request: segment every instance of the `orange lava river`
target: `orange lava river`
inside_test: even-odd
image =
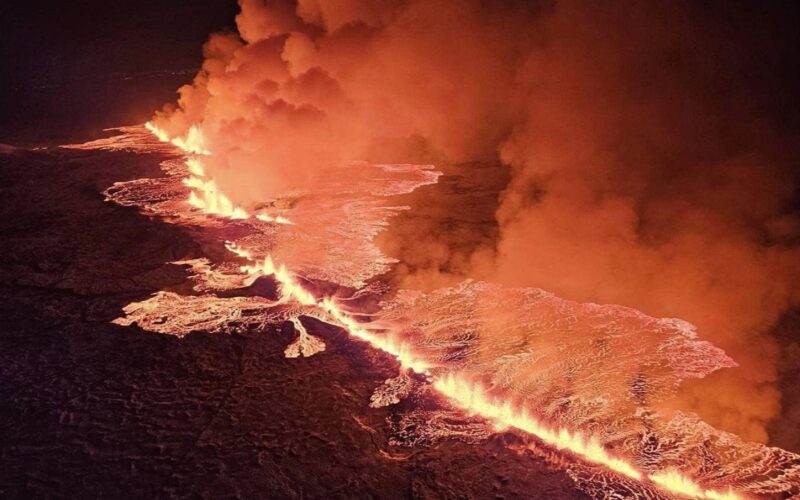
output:
[[[435,366],[413,352],[411,347],[389,334],[376,334],[369,331],[340,308],[333,299],[325,298],[319,299],[302,287],[292,273],[283,266],[276,266],[268,255],[259,263],[245,250],[228,244],[228,249],[241,257],[252,260],[253,264],[241,267],[244,272],[274,277],[280,283],[281,301],[296,301],[303,305],[316,305],[330,317],[331,323],[339,325],[352,336],[395,357],[406,368],[427,376],[434,387],[452,403],[468,412],[486,418],[501,428],[513,428],[531,435],[554,447],[574,454],[590,462],[600,464],[615,472],[636,480],[649,481],[669,492],[696,498],[723,499],[731,500],[743,498],[731,490],[723,492],[704,488],[674,469],[646,476],[629,462],[611,455],[596,440],[565,428],[551,429],[539,421],[524,408],[518,410],[508,401],[498,401],[493,399],[479,386],[452,373],[441,376],[435,376]]]
[[[395,332],[375,328],[357,319],[358,315],[335,298],[316,295],[303,285],[303,280],[284,265],[275,261],[270,254],[261,253],[238,243],[226,242],[226,249],[247,262],[239,270],[243,280],[253,280],[261,276],[269,276],[279,284],[279,304],[294,304],[316,310],[315,316],[328,323],[340,327],[353,337],[396,358],[404,369],[412,370],[421,376],[451,404],[469,414],[482,417],[499,429],[510,429],[531,436],[556,449],[592,464],[599,464],[610,472],[641,483],[669,494],[694,498],[735,499],[747,496],[732,489],[720,490],[706,488],[674,467],[647,473],[631,461],[610,451],[596,438],[568,428],[552,425],[537,416],[536,408],[527,407],[508,400],[496,399],[490,390],[473,381],[471,376],[455,370],[441,370],[436,360],[421,352]],[[212,153],[205,147],[200,129],[193,126],[185,137],[172,138],[149,122],[145,127],[161,141],[171,143],[189,155],[186,160],[188,175],[182,182],[190,191],[187,202],[196,209],[216,217],[233,220],[256,219],[265,223],[287,225],[294,223],[283,215],[265,212],[253,213],[235,204],[219,188],[214,179],[208,176],[202,160]],[[305,333],[302,323],[294,319],[295,329]]]

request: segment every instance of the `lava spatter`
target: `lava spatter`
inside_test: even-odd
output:
[[[500,429],[513,429],[576,457],[585,464],[570,469],[581,490],[609,494],[639,487],[644,496],[679,495],[701,498],[737,498],[747,495],[787,494],[797,482],[796,456],[757,445],[747,445],[709,428],[708,439],[689,447],[690,436],[703,423],[677,430],[671,421],[647,406],[669,395],[684,377],[699,377],[733,362],[713,346],[698,339],[690,325],[677,320],[650,318],[628,308],[569,303],[537,289],[511,289],[473,282],[427,294],[403,292],[384,303],[376,321],[364,316],[341,299],[319,295],[306,286],[307,280],[322,279],[359,290],[364,279],[389,265],[392,260],[367,261],[376,251],[369,240],[400,207],[389,206],[382,198],[437,179],[428,169],[411,166],[349,166],[365,172],[362,184],[336,185],[336,178],[321,182],[319,192],[299,197],[286,216],[293,224],[280,224],[249,214],[246,219],[220,218],[212,224],[184,214],[192,212],[185,200],[184,178],[204,173],[201,165],[177,160],[163,183],[135,181],[114,186],[107,194],[109,199],[172,219],[177,224],[196,224],[215,235],[237,228],[238,235],[226,245],[232,256],[246,261],[237,270],[232,263],[182,262],[193,269],[195,297],[162,292],[145,301],[129,305],[117,324],[137,323],[141,328],[172,334],[200,329],[222,333],[283,322],[292,324],[297,338],[285,349],[288,357],[322,352],[321,340],[308,333],[300,318],[305,315],[342,328],[350,335],[396,357],[402,366],[421,375],[422,384],[401,375],[374,394],[373,404],[392,405],[418,391],[435,391],[445,400]],[[213,289],[245,287],[262,278],[274,279],[279,290],[277,298],[216,296]],[[692,461],[681,466],[669,457],[702,451],[718,460],[714,469]],[[782,476],[765,478],[765,464],[777,459],[783,464]],[[332,228],[321,228],[317,219],[331,207],[337,219]],[[657,453],[643,443],[654,439],[661,444]],[[738,453],[746,463],[725,461]],[[123,139],[129,144],[153,145],[141,140]],[[646,413],[636,412],[646,398]],[[313,258],[300,256],[306,247]],[[630,342],[631,336],[646,342]]]

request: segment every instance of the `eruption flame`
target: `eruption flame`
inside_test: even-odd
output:
[[[797,163],[794,130],[786,121],[795,97],[779,61],[791,62],[796,43],[772,8],[732,6],[725,2],[661,2],[556,0],[552,2],[420,0],[241,0],[235,31],[211,36],[204,48],[204,62],[193,82],[180,88],[178,100],[153,116],[159,137],[204,160],[209,193],[198,187],[191,202],[202,210],[228,210],[226,202],[209,203],[222,189],[229,200],[248,208],[252,223],[281,224],[275,212],[256,214],[257,203],[293,192],[319,193],[321,178],[341,182],[339,167],[354,160],[435,162],[458,170],[497,163],[476,185],[458,184],[459,194],[477,195],[491,184],[492,194],[473,206],[460,205],[464,197],[437,197],[427,217],[415,218],[380,242],[399,261],[390,279],[402,288],[432,289],[471,277],[509,287],[537,287],[574,301],[625,305],[651,316],[683,318],[740,365],[679,386],[672,405],[697,414],[720,431],[732,432],[747,441],[768,442],[768,422],[794,414],[788,400],[779,398],[783,346],[770,334],[785,312],[798,303],[798,227],[794,167]],[[324,227],[312,235],[318,253],[342,262],[335,272],[358,267],[352,259],[340,259],[342,244],[323,240],[339,228]],[[290,245],[279,245],[273,254],[299,273],[313,277],[311,251],[283,256]],[[308,198],[298,200],[293,221],[305,231]],[[476,231],[458,214],[461,209],[481,222]],[[777,433],[794,442],[797,433],[774,426]]]
[[[274,216],[267,214],[260,213],[255,215],[258,220],[267,222],[271,222],[279,224],[293,224],[290,220],[280,215]]]
[[[633,465],[621,459],[611,457],[596,439],[584,437],[580,432],[572,432],[564,428],[554,430],[547,427],[530,415],[523,409],[519,411],[515,410],[509,401],[496,402],[491,399],[480,385],[466,383],[462,378],[451,373],[434,381],[434,387],[457,405],[469,411],[489,419],[496,423],[500,427],[513,427],[535,436],[559,449],[568,450],[592,462],[601,464],[618,473],[640,481],[644,476]]]
[[[431,375],[435,367],[414,351],[409,345],[391,334],[376,334],[358,322],[331,298],[317,298],[300,284],[295,275],[282,264],[277,267],[269,254],[259,261],[248,251],[228,241],[225,248],[252,263],[241,267],[242,271],[254,276],[272,276],[279,282],[281,297],[279,302],[296,301],[302,305],[319,307],[325,313],[327,321],[343,328],[349,335],[364,341],[396,358],[402,366],[432,379],[432,387],[447,398],[453,405],[492,421],[500,428],[513,428],[533,436],[558,449],[568,451],[590,462],[602,465],[610,470],[638,481],[650,481],[665,491],[694,498],[703,498],[719,500],[736,500],[742,498],[731,490],[723,492],[703,488],[688,477],[673,470],[659,472],[647,475],[626,460],[613,456],[595,439],[563,427],[556,429],[550,428],[531,415],[525,408],[518,410],[508,401],[493,400],[480,385],[471,383],[464,377],[451,373],[438,376]]]
[[[206,178],[206,172],[199,157],[188,157],[185,162],[190,175],[182,182],[191,189],[187,202],[192,206],[208,214],[236,220],[244,220],[250,217],[246,210],[235,205],[227,195],[220,190],[216,182],[212,179]],[[161,141],[171,143],[187,154],[201,156],[210,156],[211,152],[205,147],[201,130],[196,126],[190,127],[185,137],[170,138],[168,133],[148,121],[144,126]],[[284,224],[291,223],[286,219],[279,216],[275,218],[260,214],[256,218],[263,221]]]
[[[161,141],[171,143],[183,151],[188,153],[200,155],[211,155],[210,151],[205,148],[203,136],[201,131],[198,127],[194,125],[189,128],[185,137],[179,137],[171,138],[167,132],[159,128],[149,121],[144,126]]]
[[[719,500],[734,500],[740,497],[731,491],[725,492],[721,492],[714,490],[706,490],[690,479],[673,470],[669,470],[656,473],[650,475],[649,479],[663,488],[673,493],[677,493],[688,497],[714,499]]]
[[[231,242],[226,242],[226,248],[233,253],[242,258],[249,260],[251,264],[242,266],[241,270],[255,277],[262,275],[274,277],[279,284],[280,294],[279,303],[294,301],[304,306],[316,306],[325,313],[325,317],[331,323],[341,327],[350,335],[367,342],[371,345],[395,357],[404,368],[409,368],[418,373],[423,374],[428,374],[431,365],[413,353],[408,344],[402,342],[390,335],[378,335],[363,326],[344,310],[331,298],[318,299],[300,284],[293,273],[289,272],[283,264],[276,266],[271,256],[267,255],[260,262],[252,256],[251,252],[241,248]]]
[[[493,399],[481,385],[472,382],[466,377],[453,373],[437,373],[437,366],[414,351],[410,345],[391,332],[371,330],[358,321],[331,297],[319,298],[303,286],[297,275],[289,271],[284,264],[276,265],[270,254],[258,259],[248,250],[228,241],[225,245],[230,252],[249,262],[239,268],[253,280],[260,276],[271,276],[278,282],[280,297],[276,304],[293,303],[318,309],[322,321],[341,327],[351,336],[361,340],[397,359],[402,367],[426,376],[434,389],[449,400],[453,405],[493,422],[498,428],[513,428],[537,438],[550,446],[572,453],[589,462],[601,465],[609,470],[629,478],[651,484],[666,492],[689,497],[722,500],[734,500],[743,498],[732,490],[724,491],[705,489],[688,477],[675,470],[668,470],[647,474],[625,459],[612,456],[597,439],[563,427],[555,429],[549,427],[530,414],[526,408],[517,409],[511,402]],[[191,189],[189,204],[208,213],[234,219],[248,219],[248,213],[234,205],[218,188],[212,179],[205,179],[205,170],[199,158],[193,157],[185,160],[190,175],[183,183]],[[171,143],[187,153],[203,156],[211,153],[204,147],[200,130],[193,125],[185,138],[173,138],[150,123],[145,126],[161,141]],[[324,350],[324,345],[319,345],[313,341],[299,319],[295,318],[292,322],[299,336],[298,340],[287,348],[287,356],[308,355]],[[291,223],[287,218],[256,214],[258,220],[283,224]]]
[[[184,185],[192,189],[189,196],[188,203],[194,207],[199,209],[207,213],[233,219],[246,219],[250,217],[244,209],[235,206],[225,194],[221,192],[213,180],[205,180],[197,176],[191,176],[183,180]]]
[[[508,401],[497,401],[492,399],[480,385],[468,383],[464,378],[454,374],[448,374],[435,380],[432,385],[456,405],[470,412],[493,421],[500,427],[517,429],[531,435],[560,450],[565,450],[575,454],[590,462],[602,465],[613,471],[638,481],[649,480],[664,490],[689,497],[725,500],[734,500],[742,498],[731,490],[724,492],[703,488],[689,478],[674,470],[664,471],[646,475],[628,461],[611,456],[605,448],[595,439],[565,428],[551,429],[529,414],[525,408],[518,410]]]

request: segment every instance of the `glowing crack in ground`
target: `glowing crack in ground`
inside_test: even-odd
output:
[[[301,317],[313,318],[345,329],[349,334],[397,357],[411,372],[401,373],[374,391],[370,406],[388,406],[414,394],[436,391],[480,420],[465,420],[463,425],[437,424],[435,415],[453,414],[450,408],[420,409],[429,425],[404,437],[407,444],[430,442],[436,436],[482,439],[488,435],[485,418],[498,429],[513,428],[586,461],[565,465],[579,488],[596,497],[634,493],[643,497],[678,495],[701,498],[735,498],[742,495],[797,495],[800,457],[785,451],[750,443],[714,429],[689,415],[660,413],[658,403],[672,394],[682,379],[698,377],[735,363],[721,351],[698,337],[691,326],[679,320],[652,318],[625,307],[574,303],[537,289],[511,289],[474,281],[430,293],[402,292],[384,302],[376,318],[361,317],[356,309],[343,306],[345,299],[314,291],[313,280],[339,284],[352,298],[363,292],[364,281],[386,270],[393,261],[380,255],[371,239],[401,207],[393,207],[385,198],[437,180],[430,167],[355,164],[345,167],[364,176],[343,186],[335,177],[320,179],[318,191],[297,195],[281,215],[292,224],[277,224],[275,215],[232,217],[191,208],[184,179],[202,170],[177,156],[162,163],[166,177],[115,184],[105,192],[108,199],[179,224],[200,227],[205,238],[225,241],[233,259],[244,259],[244,265],[200,259],[177,262],[191,269],[194,296],[162,291],[147,300],[127,306],[117,324],[136,324],[147,330],[182,336],[196,330],[224,333],[262,328],[282,322],[292,324],[296,336],[284,352],[289,358],[323,352],[325,342],[308,332]],[[120,136],[73,147],[167,152],[142,129],[130,128]],[[275,281],[276,297],[218,296],[218,291],[234,291],[264,279]],[[540,456],[550,456],[533,441],[522,448]],[[182,146],[202,155],[209,152],[198,146],[187,146],[188,136]],[[416,420],[413,410],[402,418]]]

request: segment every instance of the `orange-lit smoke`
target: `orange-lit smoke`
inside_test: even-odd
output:
[[[688,476],[675,469],[667,469],[648,474],[642,471],[630,460],[612,455],[597,439],[566,427],[551,427],[541,421],[526,407],[519,408],[508,400],[495,399],[479,384],[471,382],[468,376],[450,371],[418,352],[396,332],[382,325],[372,328],[370,324],[357,321],[351,313],[333,298],[317,296],[302,284],[300,277],[288,270],[284,264],[276,265],[269,253],[262,258],[232,242],[225,242],[225,249],[248,262],[239,268],[247,277],[242,283],[249,284],[261,276],[270,276],[278,283],[279,297],[271,306],[298,305],[304,308],[289,318],[299,337],[284,350],[286,357],[310,356],[325,350],[325,343],[309,334],[299,317],[305,314],[340,327],[351,336],[365,342],[397,359],[402,369],[411,370],[426,377],[431,386],[455,405],[473,414],[483,417],[499,428],[513,428],[532,436],[557,449],[566,451],[586,461],[632,479],[652,484],[665,491],[693,498],[735,500],[742,498],[731,489],[724,491],[704,488]],[[158,128],[148,123],[148,129],[162,141],[171,142],[188,152],[189,143],[203,144],[200,135],[190,142],[172,139]],[[196,158],[185,159],[189,175],[187,185],[195,188],[193,179],[205,177],[205,171]],[[211,268],[201,264],[199,269],[206,274],[215,273]],[[211,213],[236,219],[230,213]]]
[[[756,63],[746,58],[761,56],[746,32],[731,40],[726,23],[711,22],[701,31],[693,11],[631,3],[603,7],[560,1],[542,32],[548,50],[531,52],[518,75],[527,87],[536,89],[525,102],[526,118],[500,147],[501,157],[513,170],[511,183],[504,192],[497,215],[501,234],[485,270],[493,279],[512,285],[535,285],[572,299],[629,305],[655,316],[678,317],[696,325],[701,336],[726,351],[740,365],[685,384],[679,398],[682,407],[698,411],[707,422],[751,440],[766,441],[765,425],[779,410],[780,400],[776,386],[776,344],[768,333],[786,309],[797,303],[800,273],[799,222],[791,207],[795,193],[787,139],[769,119],[764,108],[775,103],[757,83]]]
[[[459,231],[422,239],[426,244],[400,244],[406,261],[436,250],[436,259],[418,259],[430,266],[407,280],[416,284],[439,277],[439,263],[458,261],[458,272],[508,284],[540,287],[574,300],[620,303],[656,316],[675,316],[697,324],[701,336],[718,344],[741,365],[684,386],[680,405],[698,411],[711,423],[749,439],[766,440],[765,425],[779,410],[775,362],[777,348],[767,331],[798,298],[798,220],[790,205],[795,194],[789,166],[798,156],[775,120],[782,96],[759,81],[781,40],[763,36],[771,28],[758,12],[713,4],[558,1],[554,2],[421,0],[264,1],[242,0],[237,34],[213,35],[206,45],[204,66],[192,85],[181,88],[178,104],[160,113],[153,122],[171,138],[203,135],[203,168],[235,206],[248,206],[305,188],[325,166],[353,159],[458,162],[500,158],[512,171],[497,214],[500,237],[453,259]]]
[[[389,0],[378,2],[362,0],[337,2],[241,0],[242,13],[237,17],[239,35],[213,35],[205,46],[205,63],[193,84],[181,87],[177,107],[169,106],[152,121],[170,137],[184,137],[194,127],[202,131],[208,149],[214,152],[205,165],[222,190],[240,204],[263,201],[307,187],[318,171],[345,161],[362,159],[411,161],[425,155],[460,160],[493,156],[498,142],[509,132],[517,107],[510,101],[519,46],[528,36],[521,36],[525,23],[514,8],[496,11],[475,2]],[[484,22],[490,15],[496,22]]]
[[[392,331],[372,331],[369,326],[358,322],[332,298],[325,297],[319,298],[305,288],[283,264],[276,266],[271,256],[267,255],[260,260],[247,250],[229,242],[225,248],[248,261],[241,269],[252,277],[271,276],[278,282],[280,293],[279,303],[296,302],[303,306],[313,306],[321,311],[320,319],[343,328],[348,334],[381,350],[396,358],[402,367],[427,376],[434,388],[451,402],[467,411],[487,419],[497,426],[503,428],[513,428],[535,437],[554,448],[567,451],[589,462],[600,465],[618,474],[640,481],[649,481],[662,490],[692,498],[702,498],[722,500],[736,500],[742,498],[730,489],[723,491],[703,488],[689,477],[676,470],[666,470],[648,474],[643,473],[630,461],[612,455],[595,439],[564,427],[556,428],[550,427],[541,422],[526,408],[517,408],[508,401],[499,401],[492,398],[480,385],[470,382],[468,378],[451,372],[434,373],[436,365],[417,352]],[[292,321],[300,337],[300,342],[309,337],[305,328],[297,317]],[[302,348],[293,344],[286,349],[287,356],[298,357]],[[313,344],[308,347],[312,353],[324,349],[324,344]],[[314,315],[313,309],[309,314]]]
[[[171,143],[188,155],[185,159],[185,164],[189,175],[183,179],[183,184],[190,189],[187,201],[189,205],[207,214],[232,219],[247,219],[251,216],[245,209],[235,205],[225,193],[220,190],[215,180],[207,177],[204,163],[213,155],[205,146],[205,141],[201,132],[194,126],[190,127],[185,136],[170,137],[168,133],[150,122],[146,122],[145,127],[161,141]],[[263,211],[255,214],[255,218],[261,221],[277,224],[292,224],[289,219],[281,215],[272,215]]]

